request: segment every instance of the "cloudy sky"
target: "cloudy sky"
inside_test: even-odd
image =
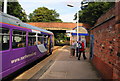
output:
[[[80,10],[80,6],[81,0],[58,0],[60,1],[56,0],[18,0],[21,5],[26,12],[28,16],[30,12],[31,13],[36,9],[39,7],[43,7],[43,6],[48,8],[49,9],[57,10],[55,11],[60,14],[60,17],[59,18],[63,20],[61,21],[68,22],[76,22],[72,19],[74,19],[74,15],[78,10],[79,8]],[[74,7],[68,7],[67,4],[74,5]]]

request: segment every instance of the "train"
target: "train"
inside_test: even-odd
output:
[[[33,62],[38,59],[39,59],[48,54],[52,54],[53,49],[54,45],[54,34],[50,31],[40,28],[27,24],[23,22],[17,18],[15,17],[2,12],[0,12],[0,79],[2,79],[15,72],[21,68]]]

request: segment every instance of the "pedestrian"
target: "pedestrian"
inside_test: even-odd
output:
[[[76,45],[77,43],[76,52],[76,57],[78,57],[79,50],[78,43],[79,45],[79,41],[77,41]]]
[[[76,43],[73,39],[70,49],[70,57],[76,56],[75,55]]]
[[[80,46],[79,51],[78,60],[80,60],[81,54],[82,53],[83,53],[83,57],[85,61],[87,59],[85,55],[85,46],[83,41],[79,41],[81,42],[77,45],[80,45],[79,48]]]

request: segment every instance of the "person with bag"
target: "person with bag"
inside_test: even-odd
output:
[[[84,42],[82,41],[81,43],[81,40],[78,44],[79,48],[79,51],[78,60],[80,60],[81,54],[82,53],[83,53],[83,57],[85,61],[87,59],[85,55],[85,51]]]
[[[70,48],[71,52],[70,53],[70,57],[76,56],[75,55],[76,43],[77,42],[73,41],[71,47]]]
[[[78,45],[76,48],[76,57],[78,57],[79,49]],[[79,43],[79,41],[77,41],[76,45],[80,44]]]

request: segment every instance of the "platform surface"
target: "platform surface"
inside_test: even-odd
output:
[[[64,46],[64,47],[58,50],[58,55],[51,66],[49,68],[39,79],[98,79],[99,81],[100,77],[96,71],[91,64],[89,59],[85,60],[83,59],[82,54],[80,60],[77,60],[77,57],[72,57],[71,59],[70,54],[70,50],[69,46]],[[89,57],[89,53],[87,50],[86,55],[88,59]]]

